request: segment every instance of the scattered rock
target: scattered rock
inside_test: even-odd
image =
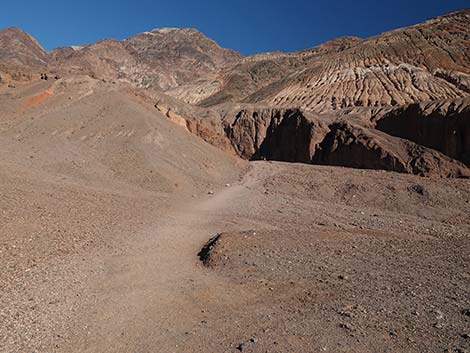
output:
[[[470,350],[466,349],[467,348],[458,347],[453,350],[457,353],[470,353]]]
[[[338,314],[342,316],[350,318],[352,317],[352,313],[350,311],[342,310],[344,311],[339,311]]]
[[[237,346],[237,350],[241,351],[242,353],[247,347],[246,343],[242,343]]]
[[[435,310],[434,313],[435,315],[437,320],[441,320],[445,317],[444,316],[443,312],[439,310]]]
[[[217,234],[208,241],[201,250],[198,254],[198,256],[203,264],[207,265],[210,259],[211,252],[214,247],[219,240],[221,235],[222,234]]]
[[[429,194],[423,185],[419,184],[413,184],[408,188],[409,190],[410,191],[415,193],[421,196],[428,198],[429,196]]]

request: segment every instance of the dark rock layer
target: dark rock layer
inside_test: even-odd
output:
[[[395,109],[383,115],[375,118],[376,128],[391,135],[407,139],[424,146],[437,150],[450,157],[458,160],[470,167],[470,98],[452,101],[413,104]]]

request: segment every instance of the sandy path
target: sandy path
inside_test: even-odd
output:
[[[257,182],[259,172],[252,169],[240,184],[225,188],[214,195],[206,196],[184,202],[159,221],[153,228],[129,241],[129,247],[120,255],[105,260],[105,273],[101,281],[89,296],[89,305],[83,308],[85,313],[80,322],[78,330],[84,330],[75,332],[69,345],[62,348],[66,351],[107,352],[127,351],[140,352],[164,352],[179,351],[178,346],[194,339],[200,344],[209,348],[210,344],[207,337],[188,337],[188,333],[196,331],[207,316],[205,309],[209,306],[225,305],[225,298],[232,305],[237,305],[237,296],[240,301],[247,300],[238,296],[237,289],[224,278],[220,277],[201,266],[197,257],[197,253],[210,237],[222,230],[251,227],[249,221],[237,222],[236,216],[226,217],[228,209],[250,197],[250,186]]]

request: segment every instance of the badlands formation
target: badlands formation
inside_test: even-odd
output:
[[[32,36],[15,27],[0,30],[0,260],[0,352],[286,352],[469,352],[470,346],[470,10],[462,10],[369,38],[343,37],[297,53],[271,52],[247,57],[219,45],[195,29],[159,28],[124,40],[105,39],[96,43],[45,50]]]

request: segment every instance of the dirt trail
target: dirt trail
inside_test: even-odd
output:
[[[250,229],[250,222],[245,219],[236,220],[236,215],[225,217],[230,204],[242,204],[250,195],[250,186],[256,184],[261,172],[254,167],[245,177],[241,183],[226,188],[212,195],[195,198],[182,202],[158,222],[155,227],[131,239],[128,247],[121,255],[105,260],[105,272],[102,280],[89,296],[90,307],[83,308],[90,314],[85,314],[79,321],[83,332],[74,336],[64,351],[111,352],[121,351],[154,352],[188,351],[188,347],[180,351],[179,345],[187,345],[188,341],[195,340],[204,347],[210,347],[212,343],[206,342],[207,336],[196,337],[192,334],[205,324],[208,306],[224,306],[226,302],[233,306],[237,306],[250,295],[241,297],[237,287],[202,266],[196,255],[203,245],[213,235],[222,230]]]

